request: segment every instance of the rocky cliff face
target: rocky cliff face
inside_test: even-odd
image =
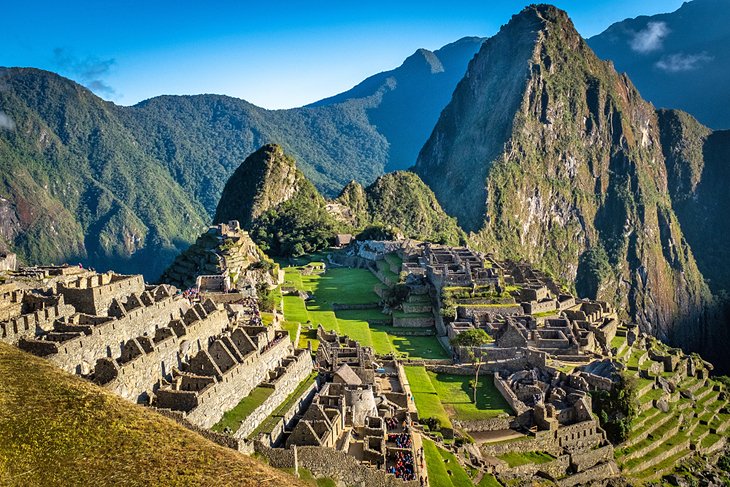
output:
[[[660,110],[658,114],[662,145],[668,174],[668,184],[673,206],[687,240],[692,248],[700,270],[715,293],[730,291],[730,249],[722,243],[730,240],[730,227],[727,223],[726,216],[730,210],[730,194],[727,189],[727,183],[730,179],[730,131],[712,131],[699,123],[689,114],[676,110]]]
[[[548,5],[528,6],[482,46],[420,154],[415,170],[434,191],[445,209],[473,234],[474,242],[505,257],[529,259],[569,282],[576,282],[579,294],[605,299],[620,305],[646,330],[678,341],[693,336],[693,330],[699,326],[710,297],[671,205],[657,114],[651,105],[643,101],[631,82],[593,54],[564,12]]]

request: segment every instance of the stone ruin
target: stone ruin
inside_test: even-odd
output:
[[[394,362],[375,363],[372,350],[347,337],[326,331],[320,326],[317,331],[320,344],[317,354],[317,360],[324,383],[306,410],[296,422],[280,445],[287,448],[298,447],[314,447],[327,448],[346,453],[364,466],[406,482],[414,482],[421,473],[414,459],[413,436],[418,434],[411,427],[411,419],[417,418],[414,405],[409,404],[409,393],[404,383],[402,367]]]
[[[278,277],[263,269],[258,269],[253,265],[263,261],[264,257],[246,231],[242,230],[238,221],[233,220],[210,227],[186,250],[180,254],[162,275],[161,280],[182,289],[197,288],[202,291],[215,292],[227,292],[233,288],[247,292],[249,296],[256,282],[263,282],[274,286],[278,281]]]

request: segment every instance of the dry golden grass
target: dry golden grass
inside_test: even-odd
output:
[[[294,477],[263,464],[257,460],[213,443],[144,407],[129,403],[103,389],[58,369],[50,363],[0,342],[0,485],[25,486],[83,485],[88,486],[122,485],[127,486],[143,485],[186,486],[210,485],[263,486],[302,485]]]

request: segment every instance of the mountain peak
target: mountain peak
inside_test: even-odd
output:
[[[627,77],[618,74],[609,63],[599,60],[575,29],[565,12],[549,5],[531,5],[513,17],[495,36],[485,41],[460,82],[418,158],[415,170],[434,192],[447,213],[458,218],[462,228],[474,232],[474,241],[507,257],[530,260],[576,284],[579,295],[604,298],[632,312],[632,319],[659,336],[681,336],[707,300],[707,291],[692,255],[680,249],[684,237],[670,205],[655,108],[641,98]],[[678,322],[679,310],[693,310],[682,318],[687,320]],[[656,302],[646,304],[651,292]]]
[[[266,144],[250,155],[245,160],[234,172],[224,187],[214,218],[214,223],[222,223],[232,220],[238,220],[244,228],[248,228],[252,221],[270,209],[291,198],[299,191],[306,180],[302,174],[297,168],[294,159],[286,154],[281,146],[274,144]]]
[[[425,67],[429,70],[431,74],[441,73],[445,71],[444,67],[436,54],[429,50],[420,47],[416,52],[407,58],[403,63],[401,67],[407,70],[419,69]]]

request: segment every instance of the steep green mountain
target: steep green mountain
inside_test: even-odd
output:
[[[285,154],[282,147],[272,144],[268,144],[263,146],[248,157],[234,172],[225,185],[214,217],[214,223],[224,223],[230,220],[238,220],[243,227],[247,228],[266,211],[293,197],[304,185],[309,183],[302,173],[297,170],[295,162],[293,158]]]
[[[264,252],[274,255],[298,255],[319,250],[329,245],[336,232],[336,223],[326,210],[326,202],[314,186],[296,166],[295,160],[278,145],[269,144],[262,147],[247,158],[236,170],[226,184],[216,210],[215,223],[224,223],[230,220],[238,220],[244,228],[250,230],[252,237]]]
[[[675,12],[649,16],[642,16],[613,24],[602,33],[590,38],[587,42],[599,57],[613,61],[617,69],[628,74],[641,92],[643,97],[658,107],[678,108],[689,112],[703,123],[715,129],[730,129],[730,114],[727,109],[730,105],[730,51],[727,47],[730,43],[730,0],[694,0],[685,3]]]
[[[387,160],[388,142],[367,119],[364,110],[368,104],[360,101],[315,108],[301,108],[286,110],[266,110],[239,99],[216,95],[199,95],[195,96],[163,96],[151,99],[132,107],[118,107],[119,115],[137,138],[141,149],[166,167],[185,190],[203,204],[208,213],[213,215],[223,187],[229,177],[245,158],[264,144],[276,142],[299,161],[300,169],[324,194],[334,196],[352,178],[369,183],[382,173]]]
[[[657,115],[653,107],[643,100],[627,77],[617,74],[610,63],[599,60],[580,36],[565,13],[548,5],[529,6],[482,45],[420,154],[415,170],[432,189],[448,213],[457,217],[463,227],[473,232],[474,242],[486,249],[496,249],[502,257],[526,258],[569,282],[575,282],[579,294],[606,299],[624,308],[645,329],[694,350],[708,346],[698,328],[711,326],[704,315],[712,300],[672,207]]]
[[[116,116],[116,107],[100,99],[78,85],[53,74],[30,69],[17,69],[6,71],[3,77],[4,89],[0,91],[0,108],[15,121],[15,130],[0,129],[0,210],[3,215],[0,236],[26,262],[46,262],[81,261],[101,269],[116,267],[131,273],[159,274],[169,260],[195,236],[204,222],[204,209],[188,196],[166,170],[155,160],[140,150],[136,139]]]
[[[25,263],[79,261],[102,270],[115,267],[156,279],[178,251],[190,244],[211,219],[227,179],[247,156],[266,143],[278,143],[298,160],[301,171],[324,194],[332,198],[352,179],[368,185],[382,174],[392,159],[410,165],[480,42],[469,37],[434,52],[418,51],[401,68],[374,76],[351,91],[309,107],[269,111],[235,98],[213,95],[156,97],[129,108],[106,102],[70,80],[45,71],[22,68],[0,68],[0,208],[0,245],[16,251]]]
[[[419,151],[431,132],[442,110],[447,104],[456,85],[464,75],[468,63],[478,50],[484,39],[477,37],[466,37],[434,51],[419,49],[398,68],[371,76],[348,91],[317,102],[309,106],[327,106],[347,101],[363,103],[368,119],[389,142],[388,160],[385,168],[387,172],[408,168],[414,163]]]

